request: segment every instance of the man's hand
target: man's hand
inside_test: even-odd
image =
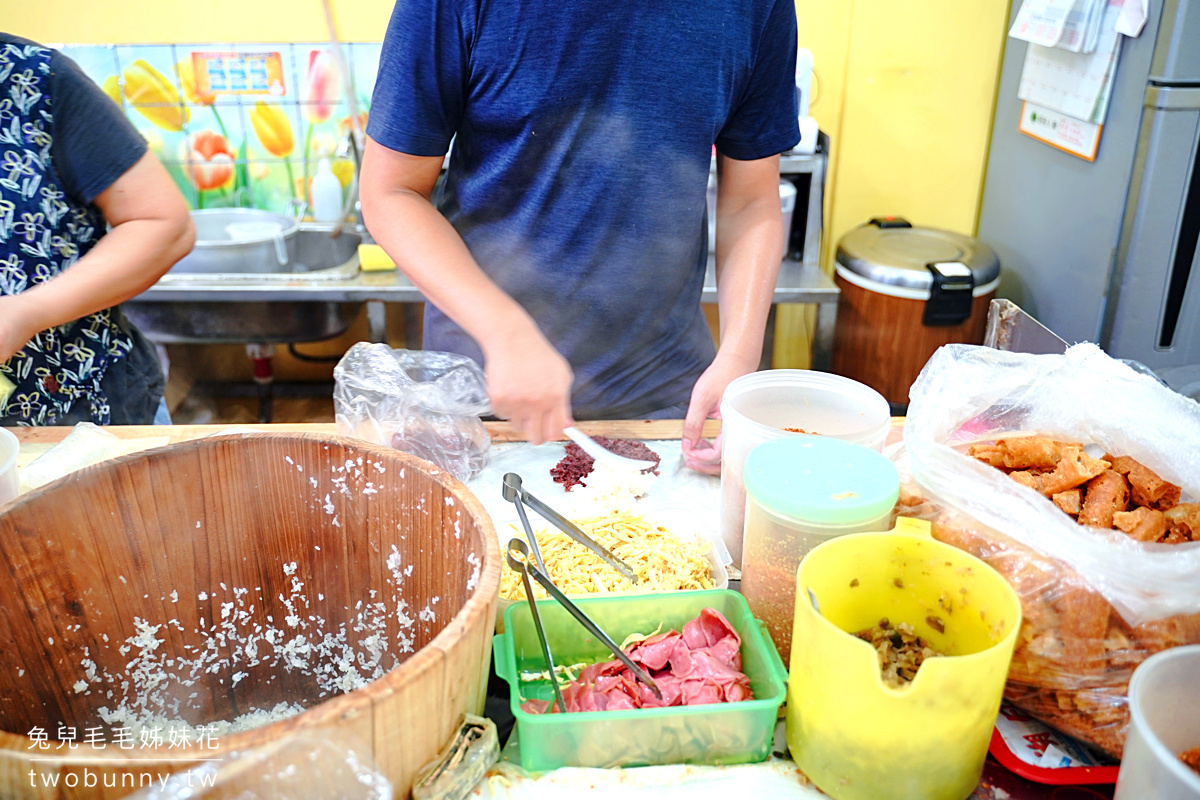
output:
[[[720,435],[713,444],[701,438],[704,423],[707,418],[720,419],[720,404],[726,388],[734,379],[754,371],[758,361],[751,359],[740,359],[727,353],[719,352],[715,360],[705,371],[694,386],[683,428],[682,448],[685,466],[701,473],[720,475],[721,441]]]
[[[507,335],[488,338],[484,346],[489,396],[496,416],[509,420],[535,445],[560,437],[564,428],[574,424],[571,417],[570,400],[573,373],[567,360],[553,348],[530,319]]]
[[[368,137],[363,162],[361,192],[363,217],[373,236],[422,294],[479,343],[484,355],[489,394],[495,415],[508,419],[535,444],[559,437],[564,427],[571,425],[570,395],[573,376],[569,363],[554,349],[525,310],[482,272],[458,233],[430,202],[443,158],[416,156],[391,150]]]
[[[763,336],[782,253],[782,219],[778,192],[779,156],[752,161],[736,161],[719,153],[716,244],[716,276],[721,328],[720,345],[715,359],[694,386],[684,427],[682,447],[686,466],[703,473],[720,474],[720,438],[712,445],[699,439],[705,418],[719,416],[720,401],[729,382],[756,369],[761,357]]]
[[[26,312],[25,306],[20,295],[0,296],[0,364],[8,361],[32,339],[39,331]]]

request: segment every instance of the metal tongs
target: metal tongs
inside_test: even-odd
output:
[[[593,539],[576,525],[555,511],[522,488],[522,480],[519,475],[510,472],[504,475],[502,493],[505,500],[514,503],[534,557],[534,562],[543,575],[548,574],[546,569],[534,534],[528,521],[524,506],[527,505],[553,524],[567,536],[586,547],[628,580],[636,584],[638,580],[637,575],[631,567]]]
[[[632,672],[635,677],[647,685],[658,699],[662,699],[661,691],[647,673],[630,659],[628,655],[594,622],[557,588],[547,575],[529,562],[530,549],[520,538],[512,538],[509,543],[506,555],[509,567],[521,574],[534,625],[539,638],[543,655],[546,661],[555,697],[561,712],[567,713],[559,685],[556,668],[534,596],[531,578],[541,585],[551,597],[559,603],[586,629],[599,640]]]

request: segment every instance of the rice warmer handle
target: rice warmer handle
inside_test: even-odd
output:
[[[914,227],[902,217],[889,216],[876,218],[845,235],[839,243],[836,256],[838,274],[851,282],[876,291],[925,300],[922,324],[928,327],[957,326],[971,317],[973,297],[994,289],[999,277],[1000,265],[998,257],[991,248],[979,240],[953,232],[934,228]]]

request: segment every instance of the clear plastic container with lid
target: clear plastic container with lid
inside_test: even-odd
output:
[[[745,500],[745,490],[742,476],[745,459],[751,450],[763,442],[810,433],[857,443],[881,452],[891,425],[890,409],[886,400],[876,391],[865,385],[841,376],[810,370],[776,369],[747,374],[732,381],[726,389],[721,402],[722,428],[721,523],[720,532],[735,566],[742,567]]]
[[[795,575],[802,557],[818,545],[841,534],[890,529],[899,491],[899,474],[892,462],[868,447],[827,437],[801,435],[767,442],[753,449],[745,461],[744,479],[747,495],[741,589],[756,617],[764,621],[785,663],[789,660],[795,604]]]

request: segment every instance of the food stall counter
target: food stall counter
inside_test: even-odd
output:
[[[772,757],[759,764],[718,767],[676,765],[626,770],[614,777],[604,770],[564,768],[539,776],[531,776],[507,760],[492,771],[492,779],[482,787],[483,797],[514,799],[536,797],[567,787],[581,798],[604,797],[613,788],[612,781],[619,781],[623,790],[653,791],[657,797],[716,789],[722,786],[768,785],[773,796],[812,798],[824,796],[807,782],[788,757],[780,724]],[[210,436],[246,432],[290,432],[335,435],[338,427],[331,423],[304,424],[139,426],[116,426],[103,429],[129,445],[126,453]],[[579,423],[578,427],[592,436],[677,442],[682,432],[682,420],[617,420]],[[1051,789],[1022,779],[989,758],[979,789],[971,797],[975,799],[1012,798],[1016,800],[1038,800],[1054,796]],[[12,429],[23,446],[20,462],[23,466],[71,434],[72,428],[48,427]],[[485,424],[494,444],[519,444],[525,438],[506,422],[490,422]],[[1079,797],[1111,798],[1110,786],[1074,787],[1084,793]],[[888,438],[889,446],[902,438],[903,418],[894,418]],[[721,422],[712,419],[705,424],[704,436],[711,439],[719,433]]]

